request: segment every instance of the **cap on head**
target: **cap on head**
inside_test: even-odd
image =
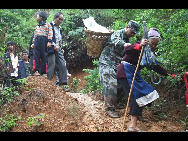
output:
[[[150,28],[149,33],[148,31],[148,36],[151,37],[156,37],[160,38],[160,34],[158,33],[158,29],[156,28]]]
[[[127,26],[129,26],[132,30],[134,32],[137,34],[139,34],[139,31],[140,27],[139,23],[138,23],[135,21],[134,20],[130,20]]]

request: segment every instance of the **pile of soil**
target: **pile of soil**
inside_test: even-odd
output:
[[[22,118],[16,123],[19,125],[12,129],[13,132],[19,131],[21,132],[40,131],[50,132],[77,131],[89,131],[81,128],[80,124],[84,125],[81,120],[85,112],[81,104],[78,104],[78,101],[65,93],[62,88],[56,86],[54,82],[43,76],[31,76],[27,79],[28,84],[24,86],[28,90],[24,90],[21,95],[15,98],[14,101],[9,104],[5,104],[4,106],[8,111],[9,113]],[[30,127],[27,125],[29,118],[33,118],[35,121]],[[34,118],[36,117],[42,117],[40,118]]]

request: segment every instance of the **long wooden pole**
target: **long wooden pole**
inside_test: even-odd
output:
[[[130,98],[132,91],[133,86],[136,75],[137,72],[139,67],[143,52],[144,48],[143,46],[141,50],[141,51],[137,65],[136,69],[134,73],[134,75],[131,86],[128,99],[125,111],[124,119],[122,129],[121,127],[121,132],[125,131],[124,130],[124,129],[126,118],[128,107]]]

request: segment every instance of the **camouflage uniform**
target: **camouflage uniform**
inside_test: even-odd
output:
[[[125,31],[125,29],[123,29],[115,32],[109,37],[100,56],[99,61],[99,69],[100,79],[102,84],[104,97],[105,103],[107,109],[115,109],[116,100],[117,98],[117,83],[116,74],[117,68],[121,61],[124,55],[124,48],[123,46],[124,44],[129,42],[129,40],[126,36]]]
[[[129,39],[130,38],[126,37],[125,29],[123,29],[115,32],[109,37],[106,43],[99,59],[99,69],[100,79],[102,83],[104,98],[105,102],[106,110],[114,110],[116,105],[117,95],[117,90],[118,86],[117,83],[116,74],[117,68],[121,61],[124,55],[124,47],[123,47],[125,43],[129,43]],[[130,20],[127,26],[132,29],[133,32],[137,34],[139,34],[140,25],[135,21],[131,20]],[[112,115],[114,116],[112,117],[118,117],[116,116]]]

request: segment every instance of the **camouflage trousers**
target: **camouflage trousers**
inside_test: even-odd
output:
[[[117,97],[117,88],[118,86],[116,77],[116,73],[115,69],[112,68],[112,66],[106,65],[99,63],[99,70],[100,80],[102,84],[104,98],[105,104],[105,109],[107,110],[111,109],[115,109],[116,105]]]

